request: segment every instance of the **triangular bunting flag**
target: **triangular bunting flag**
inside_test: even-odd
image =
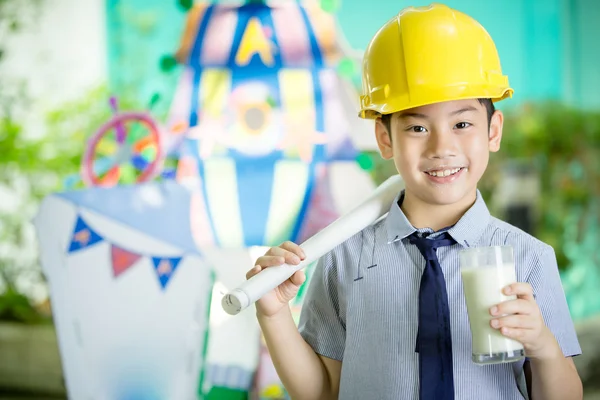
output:
[[[78,216],[76,224],[73,233],[68,251],[69,253],[84,249],[97,243],[103,241],[103,238],[88,226],[82,218]]]
[[[181,257],[175,258],[170,258],[152,257],[153,264],[162,288],[164,289],[169,281],[174,272],[178,265],[181,260]]]
[[[111,247],[111,256],[113,273],[114,277],[117,277],[124,272],[135,263],[143,256],[130,252],[119,247],[113,244]]]

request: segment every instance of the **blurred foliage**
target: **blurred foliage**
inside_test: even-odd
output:
[[[13,192],[16,185],[18,192],[22,192],[22,186],[23,180],[15,177],[15,169],[14,164],[19,157],[13,147],[17,143],[16,137],[21,134],[22,128],[14,119],[14,115],[17,108],[25,103],[27,92],[25,83],[13,78],[3,70],[0,75],[0,198],[4,201],[0,203],[0,286],[3,290],[0,295],[0,319],[16,321],[32,322],[37,319],[38,315],[36,311],[31,305],[28,298],[16,290],[16,283],[12,273],[17,266],[12,261],[23,253],[21,245],[31,238],[21,224],[17,222],[19,218],[15,211],[5,209],[10,196],[16,197]],[[35,21],[39,11],[40,0],[0,0],[0,68],[11,50],[7,39],[20,32],[22,28],[26,27]],[[27,275],[32,272],[26,269],[23,275]]]
[[[6,321],[33,324],[31,323],[49,322],[49,318],[42,315],[32,306],[29,298],[23,294],[16,291],[12,288],[8,288],[0,297],[0,321]]]
[[[597,290],[600,286],[600,255],[598,251],[598,245],[600,241],[600,230],[598,218],[600,214],[600,205],[597,198],[590,211],[583,208],[578,209],[570,215],[565,223],[564,240],[563,248],[566,256],[570,260],[569,268],[562,275],[562,280],[572,317],[576,320],[584,319],[600,314],[600,297]]]
[[[39,7],[43,0],[0,0],[0,38],[5,38],[12,33],[18,32],[25,26],[35,21],[39,14],[40,9]],[[0,43],[0,54],[4,54],[6,41],[2,40]]]
[[[179,7],[185,11],[186,11],[190,10],[193,6],[193,0],[178,0],[178,3]]]
[[[0,126],[0,194],[6,200],[0,209],[0,281],[4,290],[0,297],[0,319],[16,319],[26,322],[36,321],[31,314],[24,311],[23,299],[30,298],[31,284],[43,284],[43,278],[39,265],[34,229],[31,221],[42,198],[49,194],[63,189],[63,178],[73,174],[78,174],[81,158],[87,138],[113,115],[108,103],[109,94],[106,88],[100,87],[85,93],[79,98],[48,112],[41,127],[42,132],[31,132],[32,128],[14,118],[13,108],[18,106],[15,102],[1,103]],[[119,98],[122,109],[133,109],[138,106]]]

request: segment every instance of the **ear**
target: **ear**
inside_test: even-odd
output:
[[[385,125],[381,120],[381,118],[377,118],[375,122],[375,133],[377,142],[381,155],[383,159],[388,160],[392,158],[393,154],[391,138],[391,132],[389,132]]]
[[[503,123],[504,119],[502,111],[496,110],[493,115],[490,123],[489,134],[489,152],[495,152],[499,151],[503,130]]]

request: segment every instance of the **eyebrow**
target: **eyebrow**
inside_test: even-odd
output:
[[[468,106],[452,112],[451,111],[450,115],[453,116],[459,115],[466,112],[471,111],[476,111],[478,110],[474,107],[472,106]]]
[[[401,113],[398,117],[398,118],[403,118],[401,119],[413,117],[414,118],[428,119],[429,118],[427,115],[418,113],[404,112],[406,113]]]
[[[402,113],[397,117],[402,119],[414,117],[415,118],[425,119],[429,119],[429,116],[424,114],[419,113],[405,112],[406,113]],[[472,106],[468,106],[455,111],[454,111],[450,113],[450,116],[454,116],[459,115],[466,112],[472,111],[476,111],[478,110],[474,107]]]

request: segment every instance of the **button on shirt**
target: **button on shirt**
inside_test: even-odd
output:
[[[299,323],[300,334],[316,353],[342,362],[339,399],[348,399],[419,399],[418,355],[415,351],[418,322],[419,283],[426,263],[417,247],[409,242],[408,236],[415,232],[437,236],[431,229],[415,229],[395,201],[385,218],[350,238],[320,259],[310,280]],[[499,245],[513,245],[517,280],[531,284],[545,322],[556,338],[565,356],[575,356],[581,352],[561,283],[553,248],[513,226],[491,216],[479,191],[476,202],[448,232],[458,244],[436,250],[445,279],[450,311],[455,396],[457,400],[477,399],[496,400],[523,399],[523,362],[482,366],[474,364],[471,359],[471,334],[460,274],[458,250],[468,247]]]

